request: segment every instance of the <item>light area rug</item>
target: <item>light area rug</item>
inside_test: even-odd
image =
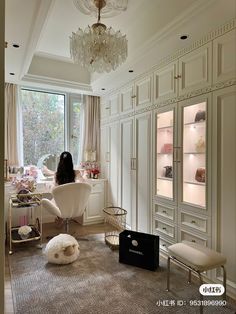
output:
[[[77,261],[68,265],[56,265],[47,263],[46,259],[42,251],[34,247],[19,247],[9,259],[15,313],[20,314],[36,313],[43,314],[112,314],[120,313],[125,314],[184,313],[199,313],[199,307],[189,305],[189,300],[199,300],[198,284],[187,285],[187,273],[174,266],[171,271],[171,291],[166,293],[166,261],[161,258],[160,267],[154,272],[119,263],[118,258],[118,251],[113,251],[104,244],[104,235],[86,236],[89,241],[79,241],[80,247],[80,255]],[[224,307],[208,306],[204,308],[204,313],[235,313],[236,309],[229,303]],[[176,305],[181,300],[186,301],[186,306]]]

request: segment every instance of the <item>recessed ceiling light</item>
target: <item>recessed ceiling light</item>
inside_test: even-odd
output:
[[[180,38],[182,40],[184,40],[188,38],[189,36],[185,34],[183,35],[181,35]]]
[[[131,73],[135,72],[132,70],[127,71],[130,73]]]
[[[13,44],[12,46],[15,48],[19,48],[20,47],[19,44]]]
[[[101,88],[101,90],[105,90],[105,88]]]
[[[11,75],[15,75],[16,74],[12,72],[8,73]]]

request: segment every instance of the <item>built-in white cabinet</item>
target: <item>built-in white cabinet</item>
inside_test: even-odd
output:
[[[100,111],[101,119],[105,119],[109,117],[110,115],[110,111],[108,98],[102,97],[101,96],[100,107]]]
[[[136,216],[137,231],[144,232],[151,232],[151,216],[152,218],[151,210],[152,204],[151,200],[152,194],[151,183],[152,157],[152,112],[149,111],[145,113],[137,115],[135,118],[135,157],[134,162],[135,176],[136,174],[135,181],[136,191],[135,195],[136,203],[135,205],[137,218]]]
[[[120,184],[121,192],[121,207],[127,210],[127,227],[143,232],[150,232],[151,220],[151,152],[152,148],[151,141],[151,129],[152,121],[150,112],[146,113],[140,114],[134,117],[121,120],[121,186]]]
[[[127,228],[130,229],[136,230],[136,217],[135,204],[136,202],[135,197],[136,191],[135,176],[134,159],[135,153],[134,149],[135,145],[134,143],[135,137],[135,121],[134,117],[121,120],[120,124],[120,128],[121,136],[120,134],[121,144],[121,169],[120,184],[121,182],[120,189],[121,193],[120,195],[121,201],[120,203],[122,208],[124,208],[127,212],[126,220]]]
[[[101,173],[103,178],[108,178],[109,176],[109,163],[110,159],[109,146],[109,126],[107,125],[105,125],[101,127],[100,132],[100,161]]]
[[[136,80],[134,86],[135,91],[133,97],[134,95],[135,101],[135,110],[143,109],[149,105],[151,105],[153,96],[152,94],[153,92],[153,76],[152,74],[148,74]]]
[[[109,96],[109,113],[111,117],[113,117],[119,115],[120,111],[120,95],[119,93],[115,93]]]
[[[229,79],[234,78],[236,75],[236,45],[235,41],[236,35],[236,30],[234,29],[229,32],[217,38],[213,41],[213,83],[216,83],[228,80]]]
[[[191,91],[202,88],[208,86],[212,84],[212,42],[211,42],[199,48],[182,56],[178,61],[179,65],[178,74],[179,95],[182,95]]]
[[[135,99],[134,91],[134,87],[132,83],[131,85],[125,86],[125,87],[121,89],[120,94],[120,100],[121,104],[120,108],[121,113],[129,113],[134,111],[134,97]]]
[[[227,282],[231,292],[236,286],[236,202],[236,122],[236,85],[213,92],[213,101],[215,106],[214,117],[214,161],[213,160],[214,166],[213,180],[215,183],[213,186],[214,190],[213,199],[216,210],[213,215],[214,220],[217,226],[214,230],[214,244],[217,250],[226,256],[227,260],[226,268],[227,270]],[[216,273],[217,278],[221,277],[221,273]]]
[[[103,152],[103,172],[109,179],[108,198],[110,204],[119,205],[127,210],[127,227],[142,232],[151,232],[160,236],[160,250],[166,252],[169,245],[184,240],[195,242],[222,252],[227,258],[227,273],[228,291],[236,297],[236,248],[234,244],[236,237],[236,197],[236,144],[235,140],[236,132],[235,126],[236,116],[236,36],[235,21],[230,21],[199,40],[167,57],[153,69],[136,78],[112,94],[114,107],[112,116],[109,108],[110,120],[102,117],[101,141],[106,153]],[[221,280],[221,272],[207,273],[214,281]],[[110,100],[112,95],[106,95]]]
[[[198,89],[211,85],[212,81],[212,43],[210,42],[197,49],[185,54],[177,60],[168,64],[165,66],[160,68],[154,72],[154,100],[174,98],[183,95],[192,91]]]
[[[108,132],[109,132],[108,136],[109,142],[108,144],[107,161],[109,163],[108,170],[109,168],[108,178],[107,176],[108,181],[107,188],[108,188],[107,195],[107,202],[108,206],[119,206],[119,196],[120,190],[119,186],[120,178],[120,125],[119,121],[116,121],[108,126]]]
[[[89,179],[88,182],[91,186],[92,187],[91,194],[90,193],[88,204],[84,213],[82,220],[83,225],[98,223],[104,222],[103,209],[105,206],[105,188],[106,180],[100,179]]]
[[[155,136],[155,166],[156,170],[155,183],[155,190],[153,231],[165,239],[175,241],[180,241],[192,235],[191,241],[195,242],[198,236],[206,242],[210,234],[210,225],[208,216],[211,207],[210,198],[211,195],[208,176],[210,172],[208,168],[211,152],[210,145],[208,139],[211,134],[210,126],[211,116],[211,99],[210,95],[204,95],[183,101],[179,103],[163,107],[157,110],[155,114],[155,123],[156,127]]]
[[[159,69],[154,72],[154,101],[155,101],[161,98],[162,99],[174,98],[177,97],[178,93],[178,63],[177,61],[169,64]]]

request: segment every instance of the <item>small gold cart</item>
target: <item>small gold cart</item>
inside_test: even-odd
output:
[[[126,219],[127,211],[124,209],[120,207],[111,206],[109,207],[105,207],[103,210],[104,214],[105,222],[108,223],[113,226],[115,230],[114,231],[106,232],[105,235],[105,241],[108,246],[112,249],[118,249],[119,247],[119,235],[126,227]]]
[[[13,244],[33,241],[40,240],[40,244],[37,245],[38,248],[42,248],[42,209],[41,204],[42,194],[36,193],[31,193],[29,194],[19,194],[21,195],[14,194],[10,196],[9,203],[9,222],[8,220],[9,226],[8,230],[9,232],[9,254],[13,254],[12,246]],[[32,230],[27,238],[22,239],[18,232],[20,226],[14,227],[12,225],[12,214],[13,210],[16,210],[20,208],[24,208],[27,207],[32,211],[37,209],[38,207],[40,211],[39,218],[36,218],[34,224],[28,224]]]

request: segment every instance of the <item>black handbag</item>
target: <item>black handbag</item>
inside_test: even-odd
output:
[[[206,119],[206,112],[202,110],[198,110],[198,111],[195,116],[195,122],[205,121]]]
[[[155,235],[138,232],[133,231],[129,230],[125,230],[119,234],[119,262],[139,267],[150,270],[155,271],[159,265],[159,236]]]
[[[167,178],[173,178],[173,175],[172,166],[165,166],[164,169],[165,167],[165,171],[164,176]]]

